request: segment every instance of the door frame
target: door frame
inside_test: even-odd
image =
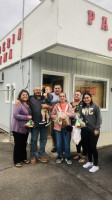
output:
[[[60,76],[64,77],[63,90],[64,93],[65,91],[68,101],[69,99],[69,92],[70,78],[70,74],[68,73],[59,72],[46,70],[42,70],[41,75],[41,87],[42,89],[43,81],[43,75],[46,74],[47,75]]]

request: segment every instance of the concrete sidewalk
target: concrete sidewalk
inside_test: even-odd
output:
[[[100,169],[97,173],[93,174],[89,173],[88,170],[82,167],[82,163],[78,163],[78,162],[74,160],[72,165],[67,165],[63,160],[63,163],[58,165],[55,161],[56,154],[51,154],[51,138],[48,138],[46,149],[47,155],[49,162],[44,164],[38,161],[36,165],[25,165],[20,169],[16,168],[13,163],[13,137],[11,137],[11,142],[7,142],[8,136],[6,133],[0,133],[0,200],[58,200],[56,199],[63,200],[112,200],[112,145],[107,147],[98,149],[99,153],[99,163]],[[28,145],[27,150],[28,154],[28,158],[30,158],[30,145]],[[74,143],[71,149],[74,153]]]

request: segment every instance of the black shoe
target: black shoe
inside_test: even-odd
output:
[[[50,151],[53,153],[57,152],[57,149],[55,147]]]
[[[39,124],[41,125],[46,124],[46,121],[41,121]]]
[[[45,126],[45,127],[49,126],[51,122],[47,122]]]

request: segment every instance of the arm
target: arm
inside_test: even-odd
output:
[[[15,105],[13,111],[13,117],[18,120],[22,120],[20,121],[24,120],[28,120],[30,116],[28,115],[22,115],[21,112],[21,104],[18,106]]]
[[[51,111],[53,108],[53,106],[50,106],[46,104],[42,104],[41,106],[43,106],[41,107],[47,109]]]
[[[99,106],[97,104],[95,111],[96,121],[96,125],[94,133],[96,136],[99,132],[100,126],[102,122],[101,114]]]
[[[54,106],[52,111],[51,114],[51,119],[56,119],[57,111],[56,110],[56,106]]]
[[[74,110],[71,105],[72,104],[67,105],[69,106],[69,108],[67,112],[66,111],[66,115],[70,118],[72,118],[74,115]]]

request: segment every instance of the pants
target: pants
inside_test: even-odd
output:
[[[59,131],[55,130],[56,137],[57,149],[58,154],[61,158],[63,151],[63,143],[64,141],[65,154],[66,158],[69,158],[70,156],[70,148],[71,134],[70,132],[65,131],[65,128],[62,128],[61,131]]]
[[[54,125],[54,123],[55,122],[51,121],[51,131],[52,143],[53,147],[56,148],[56,141],[55,130],[53,129]]]
[[[81,140],[77,146],[76,144],[77,153],[81,153],[81,147],[82,145]]]
[[[30,151],[32,159],[33,158],[35,158],[37,153],[38,152],[38,158],[39,157],[43,157],[45,152],[45,148],[47,141],[48,131],[48,127],[37,127],[32,129],[31,138],[31,147]],[[37,142],[39,134],[40,132],[40,144],[39,151],[38,151],[37,150]]]
[[[43,109],[42,107],[41,111],[41,115],[45,117],[45,115],[48,120],[50,117],[48,109]]]
[[[14,149],[13,158],[14,164],[20,163],[21,162],[27,159],[27,153],[26,149],[27,143],[28,133],[26,134],[22,134],[17,132],[13,132],[14,140]]]
[[[99,134],[96,136],[95,136],[93,131],[85,130],[87,129],[84,130],[82,129],[85,134],[85,139],[86,137],[85,142],[86,143],[82,145],[84,145],[83,148],[84,150],[88,152],[88,161],[91,162],[92,162],[92,156],[94,160],[93,164],[96,166],[98,166],[98,152],[96,148],[99,136]],[[87,145],[86,147],[84,146]],[[84,140],[82,141],[84,142]]]

